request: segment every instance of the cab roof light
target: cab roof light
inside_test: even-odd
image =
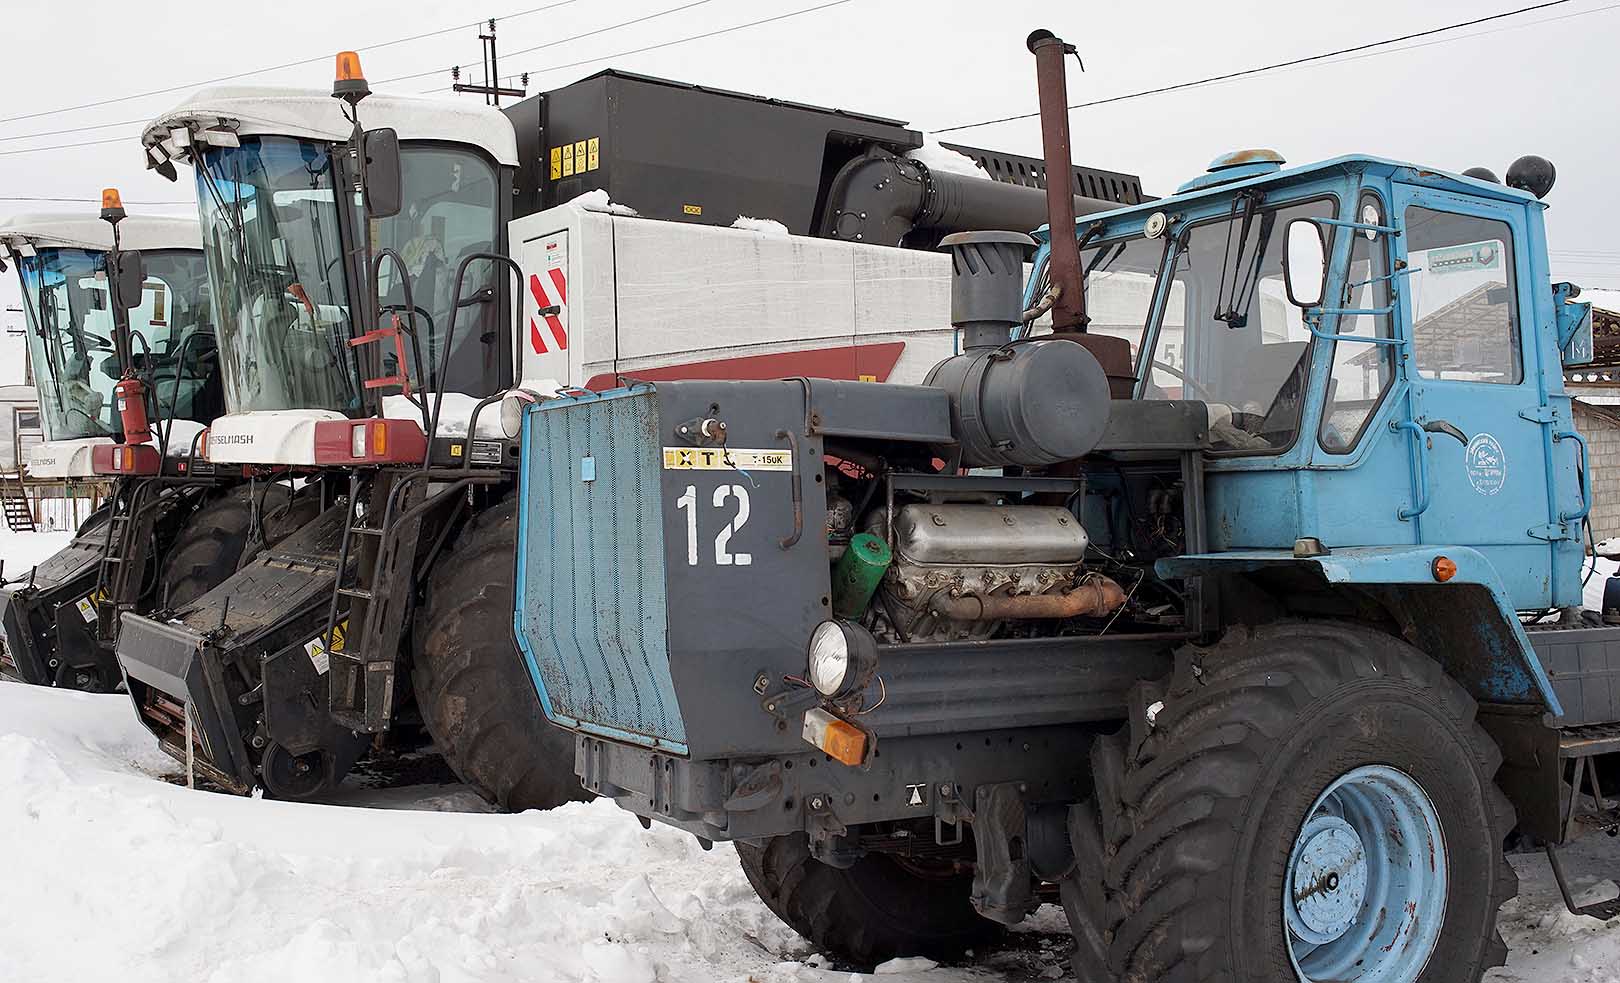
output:
[[[107,188],[102,191],[100,217],[107,221],[116,222],[124,218],[126,213],[122,204],[120,192],[115,188]]]
[[[336,54],[335,79],[332,95],[354,105],[371,93],[362,70],[358,54],[353,51],[342,51]]]

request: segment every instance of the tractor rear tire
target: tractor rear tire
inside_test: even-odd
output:
[[[283,484],[242,484],[210,500],[189,517],[171,546],[164,561],[160,584],[164,606],[173,611],[219,586],[258,550],[274,544],[315,518],[320,506],[317,495],[293,493]],[[252,524],[252,509],[255,497],[260,511],[262,532]]]
[[[512,637],[513,603],[517,522],[515,498],[510,498],[472,517],[436,563],[416,615],[413,678],[418,707],[438,749],[458,777],[490,801],[512,812],[549,808],[590,797],[574,775],[574,735],[546,721],[536,689]]]
[[[806,833],[772,837],[762,847],[739,841],[736,845],[743,872],[764,904],[786,924],[825,953],[866,968],[899,956],[923,956],[938,960],[952,960],[1001,938],[1003,927],[977,914],[970,901],[972,875],[945,872],[936,877],[909,870],[884,854],[869,853],[846,870],[823,864],[812,856]]]
[[[1068,910],[1076,929],[1076,974],[1136,983],[1315,979],[1311,966],[1343,959],[1342,967],[1322,974],[1347,981],[1387,970],[1391,983],[1472,983],[1507,956],[1496,926],[1499,906],[1517,893],[1517,878],[1503,857],[1502,842],[1515,823],[1514,810],[1494,782],[1501,751],[1475,721],[1476,703],[1433,659],[1387,633],[1346,623],[1296,621],[1232,630],[1214,647],[1181,649],[1170,679],[1134,688],[1127,727],[1095,744],[1091,753],[1098,799],[1072,812],[1092,825],[1071,833],[1081,867],[1090,859],[1105,861],[1102,889],[1070,892]],[[1393,786],[1364,785],[1352,800],[1332,800],[1333,790],[1358,782],[1394,782]],[[1438,932],[1411,913],[1441,904]],[[1390,913],[1404,890],[1414,890],[1419,904]],[[1393,931],[1392,950],[1366,941]]]

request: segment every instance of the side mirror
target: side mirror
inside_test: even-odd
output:
[[[364,204],[367,215],[372,218],[386,218],[398,214],[402,207],[402,175],[398,137],[396,131],[390,127],[364,131],[362,138],[365,168]]]
[[[131,310],[140,306],[146,277],[143,258],[139,250],[121,251],[117,263],[117,301],[125,310]]]
[[[1327,266],[1326,241],[1323,227],[1310,219],[1295,219],[1289,223],[1286,230],[1284,264],[1285,285],[1289,301],[1298,307],[1305,308],[1319,306],[1323,299]]]

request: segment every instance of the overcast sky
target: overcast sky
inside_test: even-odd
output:
[[[1080,48],[1087,73],[1070,72],[1070,103],[1097,99],[1341,49],[1527,6],[1534,0],[1362,0],[1352,5],[1276,0],[1162,0],[1156,3],[1036,3],[1029,0],[853,0],[748,29],[637,54],[616,54],[828,3],[817,0],[577,0],[500,22],[502,52],[549,46],[503,57],[502,73],[531,70],[531,93],[610,67],[903,119],[924,130],[1035,110],[1034,67],[1023,40],[1034,27],[1049,28]],[[1073,112],[1075,161],[1140,174],[1147,192],[1163,195],[1230,148],[1271,147],[1295,164],[1351,152],[1386,156],[1454,171],[1481,164],[1501,174],[1522,153],[1543,154],[1559,168],[1548,217],[1555,275],[1594,287],[1620,288],[1620,196],[1614,191],[1620,151],[1620,1],[1572,0],[1547,9],[1334,60]],[[0,217],[23,211],[97,206],[3,200],[16,195],[94,199],[104,186],[118,185],[131,211],[191,211],[191,206],[134,202],[191,202],[189,183],[172,184],[142,169],[139,124],[179,101],[194,82],[308,58],[313,62],[245,79],[263,84],[329,85],[333,51],[359,47],[370,80],[447,70],[380,88],[412,93],[448,85],[448,66],[458,62],[480,72],[480,45],[472,28],[367,51],[367,46],[456,26],[458,18],[505,15],[558,0],[486,0],[479,5],[406,0],[378,4],[301,0],[201,5],[170,0],[80,0],[74,3],[10,4],[3,14],[6,74],[0,117],[48,114],[0,123]],[[944,138],[1039,156],[1038,124],[1029,119],[953,133]],[[175,91],[70,111],[59,110],[171,86]],[[16,276],[8,271],[0,288],[0,307],[17,305]],[[565,39],[660,11],[674,12],[576,40]],[[13,152],[97,140],[118,142],[17,154]],[[104,124],[127,124],[23,139],[18,137]]]

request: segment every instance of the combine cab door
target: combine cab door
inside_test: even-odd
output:
[[[1398,184],[1393,198],[1401,234],[1394,245],[1408,272],[1397,278],[1401,328],[1409,342],[1405,372],[1410,385],[1409,418],[1426,430],[1402,435],[1413,450],[1413,509],[1420,508],[1426,484],[1428,506],[1412,518],[1418,542],[1475,547],[1493,563],[1517,609],[1542,608],[1551,605],[1550,481],[1546,427],[1537,418],[1543,415],[1534,303],[1528,292],[1532,267],[1520,208]]]

